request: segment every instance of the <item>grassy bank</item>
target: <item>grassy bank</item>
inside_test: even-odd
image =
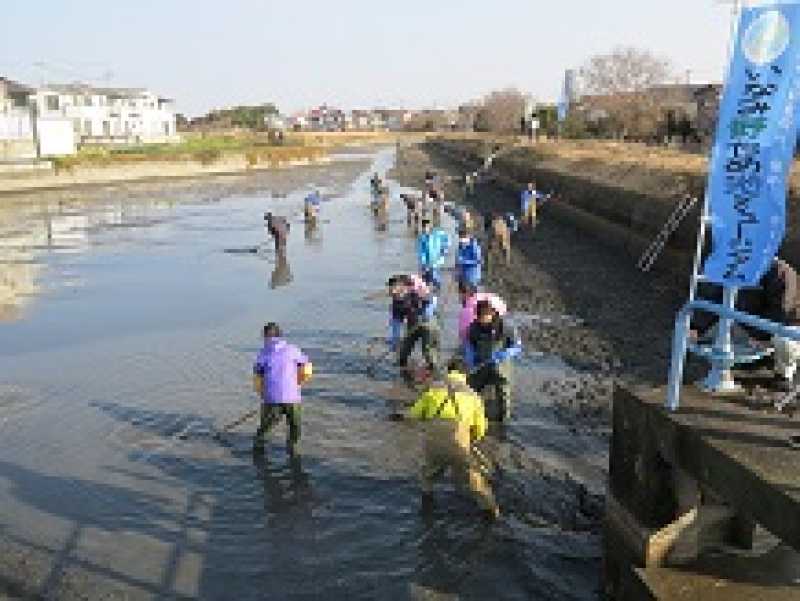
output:
[[[527,181],[536,180],[539,189],[557,191],[561,200],[546,211],[579,226],[586,234],[624,248],[634,262],[658,233],[682,196],[686,193],[702,199],[705,190],[708,165],[707,157],[677,150],[641,144],[591,140],[563,140],[511,145],[513,140],[486,136],[448,136],[431,139],[426,146],[430,150],[459,162],[467,169],[475,169],[496,143],[505,149],[494,163],[499,185],[507,189],[510,208],[515,209],[517,194]],[[686,261],[694,254],[701,206],[698,202],[670,239],[663,259],[657,265],[676,269],[680,273],[687,273]],[[791,176],[787,204],[787,229],[782,255],[795,264],[800,264],[800,170],[794,169]]]
[[[264,137],[251,136],[247,137],[219,135],[214,136],[187,136],[181,142],[172,144],[151,144],[120,148],[108,146],[86,147],[80,149],[77,154],[70,156],[56,157],[53,162],[56,172],[71,171],[78,167],[92,167],[121,166],[146,162],[171,162],[186,161],[209,165],[231,156],[244,156],[249,164],[253,166],[263,163],[270,163],[317,159],[327,153],[323,146],[284,144],[286,145],[273,145]]]
[[[208,165],[233,156],[244,156],[249,166],[276,164],[294,161],[318,159],[335,147],[393,143],[399,140],[418,141],[424,139],[424,135],[395,132],[287,132],[281,144],[276,144],[265,134],[256,134],[245,132],[232,132],[211,134],[183,133],[181,142],[166,144],[145,144],[125,147],[103,146],[82,147],[74,156],[57,157],[52,160],[56,173],[71,172],[76,168],[86,167],[122,166],[145,162],[171,162],[188,161]]]

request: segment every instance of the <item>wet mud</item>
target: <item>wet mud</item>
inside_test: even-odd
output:
[[[559,376],[544,383],[539,392],[545,398],[553,400],[561,417],[574,428],[595,428],[600,434],[609,425],[611,396],[614,382],[660,385],[666,381],[674,316],[685,300],[687,291],[678,287],[669,273],[640,273],[628,255],[611,245],[605,246],[595,238],[584,236],[574,225],[552,218],[546,204],[538,209],[538,223],[533,231],[522,229],[512,236],[512,258],[510,266],[499,265],[485,276],[486,288],[505,297],[514,310],[535,317],[520,324],[527,349],[561,357],[575,373],[567,377]],[[482,214],[494,211],[519,213],[519,199],[517,194],[491,183],[477,185],[473,195],[464,197],[463,168],[425,145],[404,148],[392,175],[405,185],[421,186],[427,169],[437,170],[446,180],[446,199],[465,203]],[[702,364],[689,362],[688,379],[701,377]]]
[[[602,496],[606,472],[606,440],[585,409],[560,402],[572,385],[583,390],[586,373],[570,365],[557,348],[531,342],[516,371],[514,421],[493,427],[481,448],[503,515],[490,523],[446,481],[437,486],[433,511],[421,513],[417,476],[420,466],[420,431],[412,423],[389,420],[395,405],[410,401],[382,347],[387,318],[387,301],[364,299],[382,286],[388,274],[415,269],[414,237],[406,227],[399,193],[417,184],[400,177],[388,181],[393,198],[388,217],[377,224],[369,211],[369,176],[394,166],[394,150],[369,151],[353,160],[216,185],[208,180],[186,189],[89,190],[0,206],[0,263],[36,265],[36,274],[10,272],[24,294],[0,327],[0,596],[45,599],[595,599],[599,591]],[[283,426],[273,433],[264,457],[251,454],[254,419],[237,422],[258,407],[250,388],[251,365],[264,321],[276,320],[314,362],[315,375],[304,391],[302,454],[294,458],[285,452]],[[580,327],[570,306],[535,307],[519,295],[509,303],[526,330]],[[285,261],[276,256],[262,225],[264,211],[290,217],[292,224]],[[317,186],[327,196],[317,228],[304,227],[302,197]],[[444,300],[445,348],[454,348],[456,306],[451,284]],[[587,418],[564,420],[565,411]]]

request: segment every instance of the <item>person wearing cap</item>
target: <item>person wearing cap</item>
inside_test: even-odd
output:
[[[432,386],[421,394],[408,412],[407,418],[423,421],[425,425],[424,460],[420,475],[423,510],[432,506],[434,481],[449,468],[460,489],[469,491],[490,518],[499,518],[500,511],[489,483],[476,460],[472,444],[484,437],[488,426],[482,399],[467,385],[466,369],[461,359],[455,357],[448,365],[448,371],[444,383]]]
[[[481,282],[481,272],[482,258],[480,245],[476,238],[469,235],[466,228],[462,226],[459,229],[458,234],[459,238],[455,263],[456,263],[457,275],[458,281],[464,281],[476,286]]]
[[[479,393],[489,386],[494,387],[500,421],[510,420],[512,395],[512,359],[520,355],[522,351],[521,342],[513,328],[507,324],[488,300],[481,300],[476,304],[477,318],[469,327],[465,348],[465,361],[471,372],[468,381],[469,385]]]
[[[253,452],[263,452],[265,444],[265,436],[279,421],[281,416],[285,416],[288,426],[287,447],[291,453],[298,453],[301,433],[301,387],[312,375],[312,365],[308,357],[297,347],[286,342],[282,337],[281,329],[276,323],[270,322],[263,327],[264,346],[257,356],[253,367],[254,381],[254,388],[261,398],[260,424],[253,441]]]

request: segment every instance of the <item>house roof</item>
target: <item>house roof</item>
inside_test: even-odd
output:
[[[122,97],[126,98],[137,97],[142,97],[149,92],[144,88],[99,87],[83,83],[76,82],[69,84],[46,84],[41,87],[42,90],[76,95],[85,94],[102,95],[114,97]]]
[[[10,93],[25,93],[29,94],[34,93],[34,89],[30,87],[5,77],[0,76],[0,84]]]

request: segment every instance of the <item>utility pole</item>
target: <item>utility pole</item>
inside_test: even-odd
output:
[[[31,127],[37,162],[41,159],[41,148],[38,124],[38,117],[39,113],[38,108],[38,98],[34,95],[28,98],[30,117],[31,123]]]

